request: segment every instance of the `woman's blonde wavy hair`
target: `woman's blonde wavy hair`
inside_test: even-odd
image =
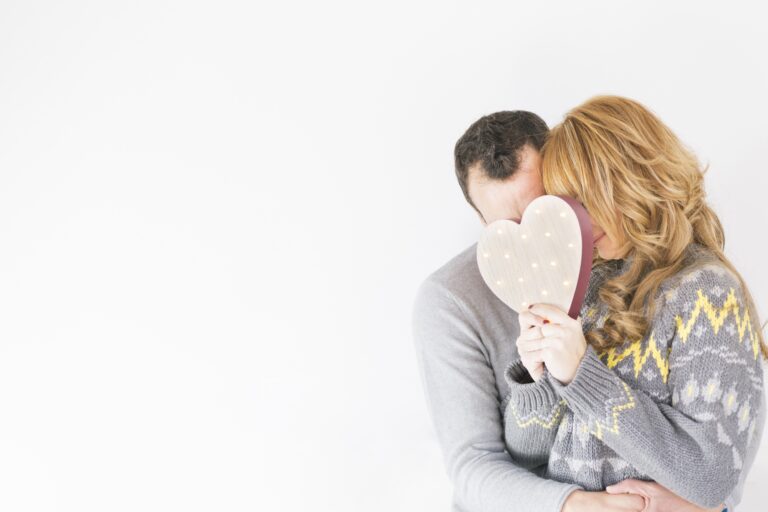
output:
[[[553,128],[542,150],[542,168],[544,187],[548,194],[562,194],[576,198],[611,238],[621,244],[619,253],[633,258],[626,272],[607,281],[600,289],[599,296],[608,306],[608,314],[602,327],[586,334],[587,341],[597,349],[602,350],[620,346],[626,341],[644,338],[655,308],[654,299],[663,281],[679,272],[685,265],[685,255],[690,244],[695,242],[707,248],[738,278],[748,305],[752,330],[758,338],[763,357],[768,359],[768,350],[759,324],[753,299],[742,277],[724,254],[724,233],[720,220],[706,202],[703,179],[707,169],[701,167],[695,155],[648,109],[636,101],[616,96],[596,96],[570,111],[562,122]],[[606,262],[596,255],[593,265],[597,266]]]

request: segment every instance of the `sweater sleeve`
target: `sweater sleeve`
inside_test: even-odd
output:
[[[534,381],[521,361],[517,360],[507,366],[503,375],[509,387],[509,391],[502,404],[504,415],[504,433],[507,449],[515,461],[525,468],[534,468],[546,465],[564,413],[568,409],[566,401],[556,393],[550,381],[552,377],[546,369],[539,381]],[[596,318],[598,294],[599,288],[615,267],[614,262],[610,261],[592,269],[584,301],[579,312],[585,332],[593,325]]]
[[[580,486],[543,479],[520,465],[505,449],[499,394],[493,369],[486,357],[481,339],[469,323],[464,309],[453,294],[438,283],[427,278],[418,290],[413,308],[413,332],[419,370],[426,402],[442,453],[447,472],[453,484],[454,501],[467,512],[508,512],[512,510],[539,510],[549,512],[559,512],[567,496]]]
[[[532,468],[546,464],[565,410],[567,406],[564,399],[560,398],[554,390],[550,382],[550,375],[546,370],[538,381],[533,381],[520,359],[507,365],[504,376],[510,388],[509,392],[503,403],[504,417],[504,434],[508,452],[522,467]]]
[[[745,482],[749,472],[756,458],[759,445],[760,447],[765,424],[766,408],[766,398],[765,393],[762,393],[762,400],[757,417],[757,422],[753,431],[754,438],[750,441],[753,443],[754,448],[749,450],[743,462],[743,468],[738,483],[729,496],[724,502],[725,508],[729,511],[737,510],[742,498]]]
[[[668,383],[672,396],[672,404],[660,403],[625,382],[603,364],[592,347],[588,348],[573,380],[566,386],[552,378],[554,388],[568,403],[574,414],[588,424],[591,432],[635,467],[678,495],[705,508],[719,506],[737,488],[747,453],[758,448],[753,442],[757,414],[762,405],[763,375],[757,337],[737,279],[723,267],[711,265],[687,274],[678,288],[666,294],[671,303],[662,304],[651,328],[651,337],[671,332]]]

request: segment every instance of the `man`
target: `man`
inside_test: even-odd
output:
[[[541,478],[544,467],[530,471],[518,466],[505,449],[501,402],[509,389],[503,376],[506,366],[519,358],[515,344],[519,331],[516,313],[499,300],[486,286],[476,266],[476,242],[428,276],[419,288],[413,307],[413,329],[416,352],[428,407],[454,490],[452,511],[457,512],[511,512],[516,510],[552,512],[607,511],[704,511],[655,483],[632,480],[613,485],[605,492],[587,492],[576,486]],[[539,154],[549,131],[545,122],[533,113],[522,111],[506,111],[485,116],[471,125],[455,146],[456,175],[466,200],[478,214],[483,225],[499,219],[520,219],[527,205],[545,192],[542,184]],[[725,503],[731,511],[740,500],[745,471],[738,487]],[[765,416],[761,414],[757,431],[761,433]],[[746,460],[747,470],[754,460]]]

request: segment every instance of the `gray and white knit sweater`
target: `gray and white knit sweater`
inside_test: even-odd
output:
[[[589,345],[572,382],[564,386],[547,372],[535,383],[519,360],[509,364],[504,375],[511,389],[502,406],[505,420],[505,444],[512,457],[550,479],[577,484],[588,490],[601,490],[628,477],[656,481],[678,495],[702,507],[720,506],[737,486],[745,458],[758,448],[755,433],[764,412],[763,373],[756,333],[756,320],[750,317],[737,278],[705,248],[694,244],[690,245],[685,270],[664,282],[657,298],[656,312],[645,337],[599,353]],[[584,333],[603,324],[608,307],[598,297],[599,286],[612,276],[627,270],[630,261],[615,260],[593,271],[586,299],[581,311]]]

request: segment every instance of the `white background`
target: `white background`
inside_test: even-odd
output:
[[[727,231],[727,252],[751,285],[763,318],[768,318],[767,223],[768,71],[766,18],[755,2],[433,2],[283,2],[278,6],[245,1],[0,2],[0,511],[446,511],[451,492],[420,387],[409,328],[414,290],[425,276],[476,240],[482,226],[462,196],[453,174],[452,152],[455,141],[478,116],[502,109],[529,109],[555,125],[566,110],[600,92],[639,99],[660,115],[711,169],[707,177],[708,194]],[[768,447],[762,446],[740,510],[758,510],[767,497]]]

